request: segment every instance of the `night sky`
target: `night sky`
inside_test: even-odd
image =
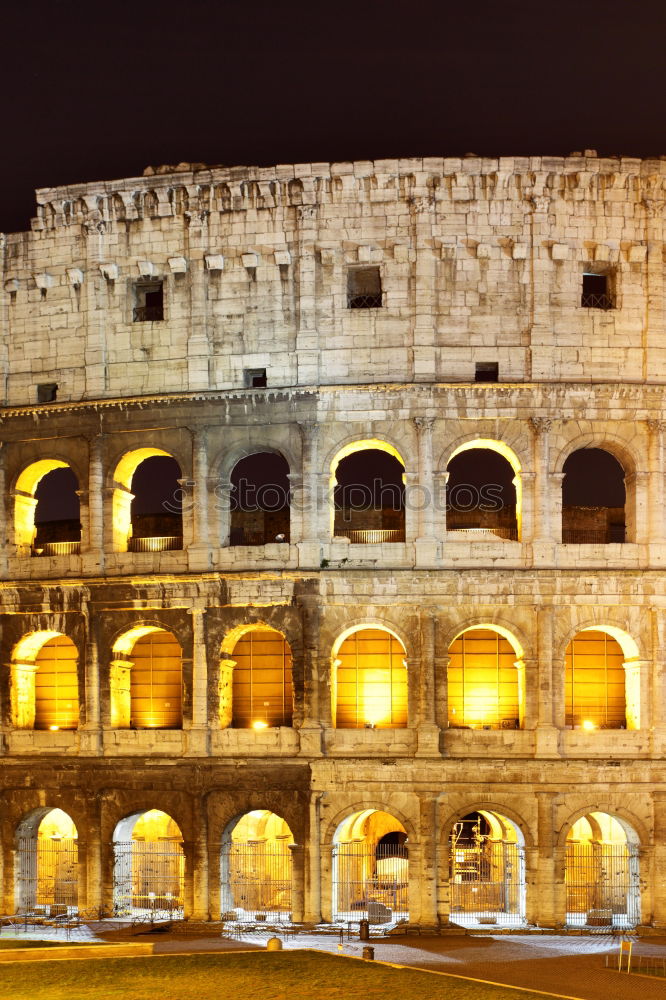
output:
[[[144,4],[29,0],[3,7],[3,76],[0,232],[26,229],[34,212],[33,188],[138,175],[145,166],[185,161],[237,165],[428,155],[566,153],[593,147],[603,154],[658,155],[666,151],[662,132],[666,100],[663,66],[664,4],[655,0],[560,1],[552,4],[524,0],[409,2],[270,3],[265,0]]]

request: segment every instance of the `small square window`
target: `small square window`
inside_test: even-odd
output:
[[[263,388],[267,387],[267,378],[266,369],[245,369],[245,385],[249,388]]]
[[[37,384],[37,403],[47,403],[55,401],[57,397],[58,384],[54,383]]]
[[[610,273],[599,273],[583,272],[581,303],[582,307],[608,310],[614,308],[614,300],[611,287]]]
[[[499,367],[497,362],[486,362],[482,363],[476,363],[475,368],[475,382],[498,382],[499,374]]]
[[[163,281],[152,281],[150,282],[138,282],[134,286],[133,322],[155,322],[164,320],[163,301]]]
[[[351,268],[347,274],[347,304],[350,309],[361,309],[380,308],[382,304],[382,291],[380,271],[379,267]]]

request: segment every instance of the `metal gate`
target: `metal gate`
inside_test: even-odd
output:
[[[520,844],[494,840],[485,836],[479,836],[474,844],[456,842],[454,833],[451,857],[450,892],[451,920],[464,923],[474,923],[484,918],[502,924],[515,924],[524,922],[525,874],[524,849]]]
[[[358,842],[333,844],[333,916],[335,920],[350,921],[367,919],[372,923],[384,923],[408,918],[408,849],[407,845],[381,844],[375,845]]]
[[[114,843],[114,915],[151,915],[158,918],[183,917],[184,897],[184,854],[180,843],[166,841],[151,842],[133,841]]]
[[[633,926],[640,922],[639,847],[631,844],[608,844],[588,842],[566,844],[565,879],[567,894],[567,923],[576,925],[609,926]]]
[[[236,919],[243,920],[264,919],[269,914],[273,920],[290,921],[292,906],[292,856],[288,844],[252,842],[232,842],[223,846],[222,859],[222,909],[227,912],[235,911]]]
[[[17,854],[17,885],[18,905],[20,910],[26,910],[53,905],[76,908],[78,900],[78,845],[76,839],[38,839],[34,837],[19,839]]]

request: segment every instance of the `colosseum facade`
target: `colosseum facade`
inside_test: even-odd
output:
[[[181,915],[194,919],[309,922],[359,920],[436,929],[454,925],[625,926],[666,924],[666,627],[664,211],[666,165],[662,159],[601,158],[589,151],[568,157],[421,159],[248,168],[180,164],[131,179],[39,190],[30,231],[3,237],[0,470],[3,546],[0,554],[1,710],[0,828],[3,911]]]

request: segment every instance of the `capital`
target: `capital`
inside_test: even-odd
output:
[[[535,435],[538,436],[548,432],[552,425],[552,421],[550,418],[538,417],[533,416],[529,418],[529,422]]]
[[[412,418],[419,435],[420,436],[424,434],[431,433],[434,425],[435,419],[434,417],[426,417],[419,416]]]

